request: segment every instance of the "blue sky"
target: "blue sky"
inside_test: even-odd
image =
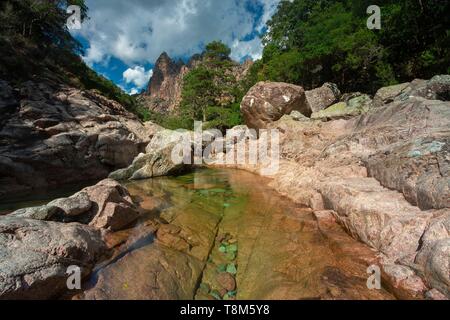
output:
[[[90,19],[83,22],[81,30],[73,31],[73,35],[82,43],[85,50],[83,57],[84,61],[99,73],[110,79],[129,93],[135,93],[145,88],[152,73],[153,63],[164,50],[173,58],[188,59],[192,54],[201,52],[205,44],[214,40],[221,40],[232,48],[232,58],[239,61],[248,58],[257,59],[261,58],[262,48],[258,35],[265,30],[265,24],[275,12],[280,0],[130,0],[87,0]]]

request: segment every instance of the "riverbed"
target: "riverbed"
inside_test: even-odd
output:
[[[371,290],[367,288],[367,268],[377,261],[375,252],[352,238],[329,217],[319,218],[308,208],[300,207],[267,186],[268,179],[247,172],[235,170],[202,169],[182,176],[158,178],[126,183],[127,188],[144,209],[141,219],[133,228],[107,236],[109,245],[114,248],[113,256],[97,266],[95,272],[84,283],[83,292],[76,295],[75,299],[196,299],[200,300],[275,299],[394,299],[385,289]]]

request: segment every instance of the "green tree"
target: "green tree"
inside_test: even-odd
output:
[[[242,86],[237,81],[235,76],[232,71],[232,67],[236,65],[229,57],[232,50],[220,41],[214,41],[206,46],[205,50],[202,55],[200,65],[186,75],[183,82],[181,109],[178,120],[171,122],[184,125],[188,122],[187,128],[191,129],[195,120],[202,120],[207,128],[217,128],[224,130],[241,123],[240,110],[239,103],[243,96]]]
[[[189,117],[194,120],[203,120],[205,123],[207,119],[206,108],[214,103],[214,99],[216,92],[216,87],[214,83],[214,73],[208,68],[204,66],[199,66],[187,74],[184,79],[183,83],[182,100],[181,107],[184,115]]]

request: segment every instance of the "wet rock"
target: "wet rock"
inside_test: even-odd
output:
[[[221,293],[217,290],[212,290],[210,293],[211,296],[216,300],[222,300],[221,295]]]
[[[188,252],[190,248],[189,244],[186,240],[182,238],[180,234],[181,232],[181,228],[174,225],[169,224],[165,225],[161,225],[157,232],[157,238],[160,243],[175,250],[183,252]]]
[[[80,299],[93,300],[187,300],[192,300],[200,278],[202,269],[202,263],[197,259],[190,256],[165,247],[158,244],[154,244],[133,250],[125,255],[120,259],[108,265],[99,271],[95,287],[84,292]]]
[[[229,273],[233,275],[237,274],[237,269],[235,264],[233,263],[231,263],[226,266],[226,272]]]
[[[48,299],[56,297],[67,289],[66,285],[67,277],[66,271],[69,266],[74,265],[81,267],[82,276],[89,274],[93,266],[106,249],[99,232],[87,226],[76,224],[64,224],[5,216],[0,218],[0,299]]]
[[[241,105],[241,112],[244,118],[245,123],[249,128],[258,129],[266,128],[269,123],[279,120],[283,115],[288,114],[295,110],[300,112],[306,116],[310,116],[311,110],[307,104],[303,88],[295,85],[285,83],[267,82],[260,82],[253,86],[243,99]]]
[[[234,278],[231,274],[227,272],[223,272],[218,275],[216,281],[217,279],[218,284],[220,284],[222,288],[226,289],[226,292],[235,290],[236,286],[236,282]]]

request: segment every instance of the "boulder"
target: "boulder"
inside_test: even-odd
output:
[[[400,84],[386,87],[380,88],[375,95],[373,101],[374,107],[380,107],[386,104],[388,104],[394,101],[396,97],[397,97],[404,92],[403,91],[411,84],[409,83],[404,83]]]
[[[369,96],[365,95],[361,95],[348,100],[348,102],[340,102],[333,105],[329,107],[324,110],[319,111],[312,114],[311,119],[326,120],[324,121],[331,120],[344,119],[348,119],[366,113],[370,108],[372,101]]]
[[[96,262],[106,249],[99,232],[90,227],[78,224],[66,224],[34,220],[8,216],[2,216],[0,220],[0,299],[48,299],[55,298],[62,293],[67,290],[66,282],[68,277],[67,268],[73,265],[80,267],[82,276],[88,275]]]
[[[331,83],[325,83],[323,86],[309,91],[305,92],[308,108],[312,113],[317,112],[323,110],[332,105],[338,101],[341,95],[340,91],[335,84]]]
[[[450,75],[438,75],[427,81],[421,80],[414,80],[410,85],[406,93],[398,97],[401,99],[405,99],[405,95],[420,97],[430,100],[450,101]]]
[[[247,127],[255,129],[265,129],[269,124],[278,120],[285,114],[290,114],[293,110],[298,111],[307,116],[311,116],[311,109],[307,103],[303,88],[292,84],[273,82],[260,82],[251,88],[242,101],[241,106],[241,112]]]
[[[89,195],[85,192],[80,192],[71,197],[65,198],[57,199],[47,204],[47,207],[55,207],[61,210],[65,216],[71,217],[80,215],[87,212],[91,209],[92,204],[89,198]]]
[[[295,110],[291,112],[289,116],[294,120],[297,121],[309,121],[310,119],[298,111]]]
[[[135,221],[139,216],[138,210],[126,188],[122,187],[119,183],[111,179],[106,179],[93,186],[88,187],[68,198],[57,199],[43,206],[30,208],[21,209],[14,212],[9,216],[47,221],[68,222],[78,222],[88,224],[97,229],[103,229],[113,231],[117,231],[123,229]]]
[[[138,212],[134,206],[130,204],[120,203],[115,203],[109,202],[105,207],[100,213],[95,216],[90,225],[97,229],[107,229],[111,231],[118,231],[123,229],[128,226],[135,221],[136,221],[139,216]]]
[[[137,220],[139,216],[139,212],[127,190],[114,180],[110,179],[105,179],[94,186],[86,188],[82,191],[87,193],[93,205],[93,210],[91,213],[92,219],[89,224],[98,229],[107,229],[113,231],[121,230]]]
[[[139,154],[130,166],[126,168],[117,170],[109,175],[110,179],[121,180],[137,180],[169,175],[181,172],[191,167],[193,159],[192,154],[192,149],[193,143],[191,139],[192,137],[190,132],[179,132],[168,130],[162,130],[155,135],[146,149],[146,154]],[[177,160],[174,155],[180,156]]]

